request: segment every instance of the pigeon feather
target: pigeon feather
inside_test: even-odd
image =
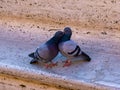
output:
[[[57,55],[59,51],[58,46],[59,41],[62,37],[63,36],[63,32],[61,31],[57,31],[54,36],[45,43],[41,44],[36,50],[36,51],[28,55],[30,57],[34,59],[34,60],[30,62],[31,64],[35,62],[37,60],[39,60],[46,63],[49,62],[51,62]]]
[[[70,58],[81,56],[85,57],[86,60],[90,61],[91,60],[89,56],[85,53],[83,52],[79,46],[80,45],[76,45],[78,44],[72,40],[71,39],[72,32],[71,28],[67,27],[65,28],[64,29],[64,34],[60,41],[58,47],[59,45],[59,49],[61,53],[61,55],[62,53],[65,57]]]

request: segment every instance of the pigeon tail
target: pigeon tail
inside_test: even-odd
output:
[[[88,61],[91,61],[91,59],[86,53],[82,51],[81,55]]]
[[[36,58],[34,56],[34,51],[32,54],[31,52],[28,56],[32,58]]]
[[[30,64],[33,64],[38,62],[38,60],[34,59],[30,61]]]

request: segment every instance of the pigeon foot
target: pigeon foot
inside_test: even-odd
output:
[[[72,64],[71,60],[66,60],[64,65],[63,66],[63,67],[70,66]]]
[[[52,62],[49,64],[45,64],[46,69],[47,68],[51,68],[54,67],[58,65],[58,62],[54,63]]]

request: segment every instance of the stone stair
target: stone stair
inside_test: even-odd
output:
[[[74,0],[64,1],[66,0],[59,1],[55,0],[51,1],[31,0],[11,0],[1,0],[0,3],[0,47],[1,45],[0,52],[0,90],[17,90],[15,89],[22,90],[67,90],[71,89],[80,90],[120,90],[120,72],[119,68],[120,64],[119,62],[120,52],[119,47],[120,49],[120,25],[119,4],[120,2],[116,0],[101,0],[103,1],[95,0]],[[87,62],[83,60],[73,60],[71,67],[62,67],[63,63],[61,62],[66,59],[60,54],[53,60],[59,62],[57,67],[46,69],[42,63],[32,65],[28,63],[32,60],[28,56],[29,53],[34,51],[39,44],[45,42],[49,38],[58,30],[63,30],[64,26],[69,26],[73,29],[73,34],[72,39],[80,45],[82,50],[86,52],[92,58],[91,62]]]

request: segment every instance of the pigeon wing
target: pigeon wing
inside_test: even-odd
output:
[[[49,60],[50,55],[49,54],[50,52],[47,45],[45,44],[43,44],[39,46],[36,51],[36,56],[44,62],[50,61]]]
[[[56,48],[57,46],[53,44],[48,45],[46,44],[42,44],[37,50],[38,53],[40,58],[45,62],[48,62],[52,60],[58,53],[58,49]]]
[[[60,51],[64,56],[71,57],[75,56],[78,52],[78,48],[81,49],[79,47],[74,41],[70,40],[68,41],[66,41],[59,44],[59,47]]]

